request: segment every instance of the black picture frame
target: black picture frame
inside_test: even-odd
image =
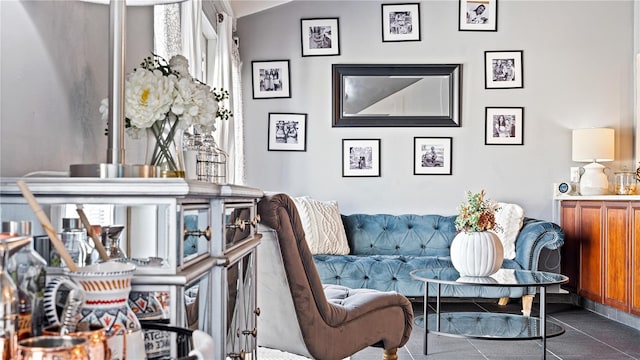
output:
[[[485,107],[485,145],[524,145],[524,107]]]
[[[268,115],[268,151],[306,151],[307,125],[307,113],[274,113],[270,112]]]
[[[414,137],[414,175],[452,175],[452,158],[453,153],[452,149],[453,141],[453,137]]]
[[[505,89],[524,88],[523,60],[523,50],[510,50],[508,51],[485,51],[485,89]]]
[[[459,0],[459,14],[458,31],[479,31],[496,32],[497,30],[498,12],[498,0]]]
[[[252,61],[252,77],[253,99],[291,98],[289,60],[268,60],[266,61]]]
[[[342,177],[381,177],[381,164],[380,155],[381,139],[342,139]]]
[[[301,47],[302,57],[313,56],[336,56],[340,55],[340,45],[339,18],[305,18],[301,19]]]
[[[462,64],[332,64],[332,127],[461,127],[461,92]],[[392,103],[396,101],[404,102],[402,108],[410,107],[415,100],[415,108],[423,108],[426,103],[432,104],[427,112],[420,114],[414,111],[394,113],[377,109],[369,111],[386,103]],[[437,82],[421,86],[420,80]]]
[[[391,4],[381,4],[382,42],[418,41],[421,41],[420,18],[420,3],[395,3]]]

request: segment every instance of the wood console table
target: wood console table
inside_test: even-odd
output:
[[[568,196],[564,195],[555,198],[554,221],[559,222],[565,233],[565,243],[562,249],[562,274],[567,275],[571,281],[564,286],[569,290],[595,302],[609,306],[640,317],[640,195],[626,196]]]

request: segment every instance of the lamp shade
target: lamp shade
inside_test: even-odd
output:
[[[614,129],[606,128],[590,128],[586,129],[577,129],[572,131],[572,160],[578,162],[596,162],[613,161],[615,152],[614,143],[615,134]]]

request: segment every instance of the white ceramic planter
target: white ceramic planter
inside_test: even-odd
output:
[[[502,244],[497,235],[489,231],[468,233],[460,232],[454,239],[451,244],[450,253],[452,263],[461,276],[488,276],[498,271],[502,264],[504,256],[504,252]]]

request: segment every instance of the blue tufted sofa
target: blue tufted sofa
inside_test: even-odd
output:
[[[408,297],[424,297],[424,282],[412,279],[409,273],[414,269],[452,267],[449,254],[451,243],[456,234],[454,223],[456,216],[420,215],[355,214],[341,216],[350,248],[350,255],[314,255],[314,261],[324,284],[336,284],[354,288],[368,288],[386,291],[396,291]],[[502,268],[537,270],[540,254],[543,248],[556,249],[564,244],[564,234],[559,226],[547,221],[526,218],[516,240],[516,257],[512,260],[505,259]],[[528,288],[507,287],[443,286],[442,296],[449,297],[492,298],[513,298],[529,295],[529,307],[533,297]],[[431,284],[434,288],[429,289],[430,293],[435,293],[435,285]]]

